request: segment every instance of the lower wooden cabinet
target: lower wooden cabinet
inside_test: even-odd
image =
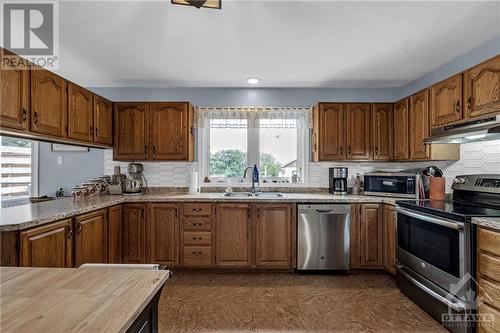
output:
[[[72,219],[66,219],[58,222],[21,232],[20,266],[45,267],[73,267],[73,234]]]
[[[146,215],[147,213],[146,204],[138,203],[124,204],[123,223],[123,263],[146,263]]]
[[[382,224],[382,205],[378,204],[358,204],[353,206],[351,214],[350,237],[350,268],[383,268],[383,262]]]
[[[383,251],[384,249],[383,257],[384,267],[386,270],[394,275],[396,274],[397,265],[396,260],[396,211],[393,205],[384,205],[383,212]]]
[[[148,219],[148,235],[147,246],[149,254],[148,262],[161,264],[171,266],[179,266],[179,209],[177,204],[161,203],[151,203]]]
[[[107,263],[108,258],[107,257],[108,252],[107,243],[107,234],[108,230],[106,210],[100,210],[88,214],[77,216],[75,219],[75,262],[76,267],[86,263]]]
[[[122,252],[122,244],[123,222],[123,205],[117,205],[112,207],[108,208],[108,263],[121,263],[123,259]]]

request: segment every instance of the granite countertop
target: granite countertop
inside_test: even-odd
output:
[[[286,197],[282,198],[256,197],[223,197],[221,193],[178,194],[174,193],[166,194],[146,194],[138,196],[104,195],[76,199],[70,198],[64,198],[51,201],[33,204],[4,208],[0,209],[0,231],[11,231],[20,230],[78,215],[100,209],[127,202],[187,202],[191,201],[200,202],[206,201],[215,202],[280,202],[303,203],[307,202],[316,203],[337,203],[341,202],[354,203],[383,203],[395,205],[396,201],[402,199],[382,197],[358,195],[334,195],[326,193],[285,193]]]
[[[493,218],[481,217],[473,217],[472,219],[472,223],[477,224],[477,225],[487,227],[498,230],[500,231],[500,218],[496,217],[497,218],[491,217]]]

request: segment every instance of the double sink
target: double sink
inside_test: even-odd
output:
[[[286,197],[283,193],[277,192],[227,192],[223,194],[223,197],[246,198],[251,197],[274,198],[286,198]]]

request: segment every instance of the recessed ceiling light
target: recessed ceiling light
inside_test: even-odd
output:
[[[255,77],[250,77],[252,78],[248,78],[247,81],[250,84],[258,84],[260,81],[260,79]]]

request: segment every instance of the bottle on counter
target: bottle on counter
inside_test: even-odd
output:
[[[256,165],[254,165],[253,170],[252,177],[252,181],[257,184],[259,183],[259,173],[258,169]]]
[[[352,193],[355,195],[359,195],[361,191],[361,179],[359,173],[356,173],[356,176],[354,184]]]

